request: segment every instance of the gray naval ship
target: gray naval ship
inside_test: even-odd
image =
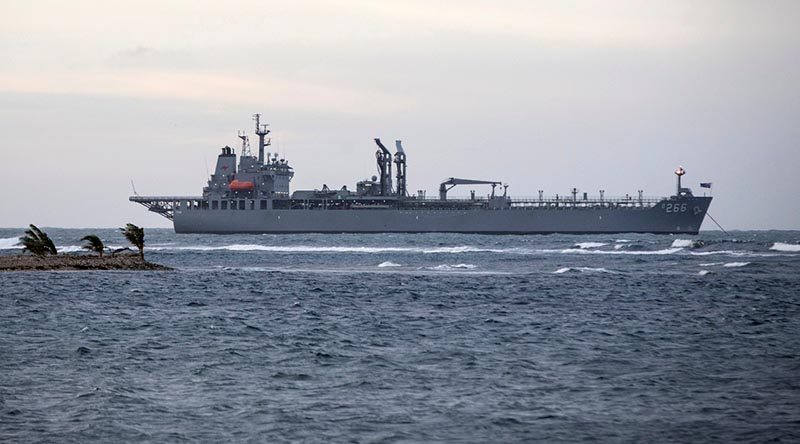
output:
[[[234,148],[224,146],[202,196],[130,196],[131,200],[173,221],[175,233],[373,233],[396,232],[408,233],[441,232],[499,234],[558,233],[672,233],[697,234],[713,197],[693,195],[690,189],[681,185],[684,168],[676,169],[677,185],[675,196],[646,199],[641,193],[618,198],[606,198],[602,189],[596,198],[574,189],[565,195],[548,197],[540,190],[535,198],[514,198],[508,194],[508,185],[496,180],[478,180],[451,177],[440,183],[437,196],[429,198],[423,190],[410,194],[407,185],[407,157],[400,140],[396,141],[394,155],[376,138],[377,175],[356,183],[355,191],[347,188],[333,189],[324,184],[321,189],[290,191],[290,184],[295,172],[286,160],[266,151],[270,146],[268,125],[260,123],[260,114],[254,116],[258,147],[258,156],[251,154],[247,133],[238,133],[242,141],[238,162]],[[452,198],[447,195],[454,186],[491,186],[490,193],[478,196],[473,189],[468,198]]]

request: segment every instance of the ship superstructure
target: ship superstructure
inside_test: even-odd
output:
[[[294,172],[287,160],[267,151],[271,145],[268,126],[260,123],[260,114],[255,114],[255,133],[258,137],[258,154],[252,155],[247,134],[240,132],[241,146],[238,159],[234,148],[223,147],[202,196],[131,196],[130,199],[173,221],[177,233],[304,233],[448,232],[508,234],[541,233],[608,233],[631,232],[697,234],[712,198],[708,196],[694,196],[691,190],[680,183],[685,170],[678,168],[676,194],[668,197],[648,198],[639,190],[636,196],[606,198],[602,189],[598,197],[592,197],[573,188],[568,194],[548,197],[540,190],[536,198],[512,198],[508,193],[508,185],[496,180],[480,180],[451,177],[440,183],[437,196],[427,197],[425,190],[409,193],[407,183],[407,155],[400,140],[396,140],[394,155],[376,138],[376,175],[356,183],[354,191],[344,186],[335,190],[323,184],[322,189],[289,191]],[[454,186],[483,185],[491,187],[490,194],[478,195],[471,189],[469,198],[452,198],[447,195]]]

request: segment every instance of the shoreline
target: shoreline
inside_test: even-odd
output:
[[[75,271],[109,270],[167,271],[172,269],[168,267],[141,259],[138,254],[122,254],[114,256],[107,256],[101,257],[93,255],[77,255],[61,254],[53,256],[36,257],[38,256],[20,254],[11,256],[0,256],[0,272],[7,271]]]

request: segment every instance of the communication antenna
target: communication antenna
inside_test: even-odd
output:
[[[135,186],[133,181],[131,178],[131,185],[133,193],[136,196],[138,196],[138,194],[135,188]]]

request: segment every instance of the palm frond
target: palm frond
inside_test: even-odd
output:
[[[133,245],[139,249],[140,255],[143,260],[144,256],[144,252],[143,254],[145,238],[144,229],[130,223],[128,223],[125,227],[120,229],[125,238]]]
[[[98,253],[102,258],[105,247],[103,242],[97,235],[91,234],[83,237],[81,240],[87,242],[82,248]]]
[[[25,231],[25,235],[19,240],[23,245],[23,251],[29,251],[33,254],[39,256],[43,256],[46,254],[57,254],[57,250],[53,242],[46,234],[33,224],[29,224],[29,229]]]

